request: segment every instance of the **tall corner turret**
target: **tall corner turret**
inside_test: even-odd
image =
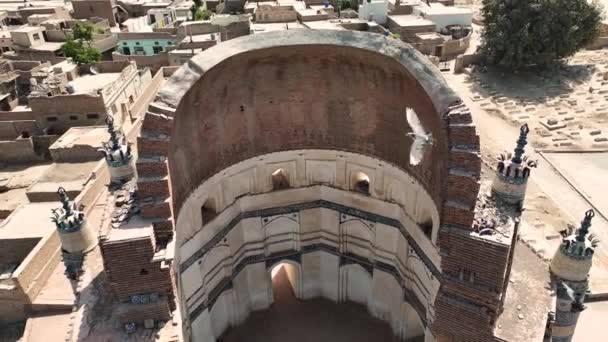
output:
[[[129,180],[135,175],[134,158],[132,154],[131,147],[123,135],[115,130],[113,118],[109,115],[106,120],[110,137],[109,141],[105,142],[100,150],[103,154],[110,173],[112,183],[122,183]]]
[[[562,232],[563,237],[560,245],[550,265],[550,269],[557,291],[557,300],[555,320],[552,330],[553,341],[568,342],[572,340],[580,312],[585,309],[584,302],[588,287],[588,276],[592,264],[592,260],[598,241],[589,231],[594,214],[594,210],[588,210],[578,230],[572,226]]]
[[[66,190],[60,186],[57,192],[62,206],[59,208],[53,209],[51,219],[56,225],[61,243],[64,264],[66,265],[66,272],[71,279],[76,279],[81,267],[84,255],[91,250],[97,245],[97,239],[94,232],[88,226],[83,212],[78,210],[74,202],[70,203]]]
[[[495,171],[495,176],[492,185],[492,194],[507,203],[518,205],[518,207],[522,207],[525,198],[527,183],[531,170],[537,166],[537,161],[531,160],[524,155],[527,142],[527,136],[530,130],[527,124],[520,126],[520,134],[513,153],[508,153],[499,155]]]

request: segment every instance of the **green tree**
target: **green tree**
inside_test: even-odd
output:
[[[73,38],[77,40],[88,41],[92,41],[92,36],[94,29],[93,25],[87,22],[81,22],[77,21],[72,28],[72,30]]]
[[[89,46],[85,46],[82,41],[76,40],[70,38],[62,45],[61,50],[64,56],[72,58],[73,61],[79,65],[86,64],[91,64],[101,60],[101,54],[99,50],[95,48]]]
[[[79,65],[86,64],[91,64],[101,60],[101,54],[98,49],[91,47],[92,36],[94,29],[93,25],[83,22],[76,22],[72,28],[72,34],[61,47],[61,51],[64,56],[72,58],[73,61]]]
[[[599,33],[602,8],[597,2],[590,3],[586,0],[483,0],[482,12],[484,16],[484,28],[482,32],[482,42],[479,51],[485,59],[488,64],[500,66],[513,70],[531,66],[547,67],[552,65],[564,58],[572,55],[577,51],[596,39]]]
[[[209,20],[211,17],[211,11],[204,9],[201,7],[199,7],[196,12],[195,15],[195,20]]]

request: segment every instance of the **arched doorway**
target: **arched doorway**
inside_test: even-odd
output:
[[[296,303],[301,297],[301,266],[296,262],[284,260],[286,261],[280,261],[269,268],[269,275],[270,279],[269,288],[269,301],[275,305],[287,305]]]

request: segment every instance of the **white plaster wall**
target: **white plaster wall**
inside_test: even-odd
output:
[[[355,264],[340,267],[341,286],[343,295],[341,300],[346,300],[358,303],[367,306],[369,300],[371,295],[372,279],[368,272],[359,265]]]
[[[404,333],[402,337],[406,339],[422,336],[432,336],[432,334],[425,334],[425,330],[423,325],[421,321],[413,307],[408,302],[404,302],[400,305],[402,305],[403,316],[404,328]]]
[[[439,213],[429,195],[417,181],[399,168],[371,157],[339,151],[317,150],[298,150],[274,153],[254,158],[238,163],[215,175],[199,186],[184,203],[176,222],[178,245],[182,245],[195,236],[201,229],[200,208],[207,198],[214,198],[219,212],[234,204],[235,199],[245,194],[258,193],[270,190],[270,173],[278,166],[287,170],[292,187],[301,187],[316,184],[324,184],[349,191],[352,187],[350,175],[354,172],[361,171],[367,174],[370,179],[370,187],[371,197],[395,203],[401,208],[401,216],[407,216],[409,222],[413,224],[424,219],[421,215],[430,215],[433,221],[433,241],[435,241],[439,222]],[[297,200],[279,196],[285,191],[278,191],[273,197],[263,203],[265,207],[289,204]],[[430,212],[418,213],[415,208],[427,208]],[[428,240],[423,234],[415,234],[416,239],[420,238]],[[429,247],[436,249],[430,242]],[[438,252],[435,259],[439,260]],[[208,240],[210,234],[205,234]]]
[[[208,293],[218,285],[222,280],[231,276],[232,272],[232,265],[230,253],[230,248],[225,244],[219,245],[210,250],[204,257],[200,266],[202,278],[201,281],[205,288],[205,292]]]
[[[400,286],[392,275],[388,273],[378,270],[374,270],[374,277],[372,278],[371,301],[369,307],[372,315],[384,321],[388,321],[396,333],[399,327],[401,306],[403,299],[403,292]]]
[[[320,270],[320,283],[322,296],[337,302],[340,298],[339,285],[340,281],[339,262],[339,256],[324,252],[319,252],[320,258],[320,262],[319,266]]]
[[[302,299],[309,299],[322,296],[321,285],[321,252],[314,252],[302,255],[302,293]]]
[[[343,223],[340,224],[341,236],[341,251],[344,253],[351,253],[360,256],[369,260],[373,260],[372,245],[375,239],[375,225],[371,222],[356,218],[346,215],[342,215]]]
[[[214,338],[218,339],[225,330],[230,326],[231,322],[231,310],[236,306],[233,300],[233,290],[223,292],[220,296],[216,301],[210,311],[210,320]]]
[[[233,311],[234,317],[233,317],[235,326],[236,325],[240,324],[246,320],[252,309],[251,308],[249,293],[249,288],[248,281],[247,272],[239,272],[233,279],[233,290],[236,304]]]
[[[270,255],[281,251],[298,250],[299,248],[299,215],[296,213],[286,215],[280,215],[263,218],[263,224],[262,228],[264,232],[265,254]]]
[[[204,310],[191,324],[190,327],[190,331],[191,341],[204,342],[214,342],[215,340],[211,324],[211,320],[208,310]]]
[[[440,260],[438,251],[432,240],[425,236],[416,224],[429,215],[434,222],[433,237],[439,221],[437,210],[429,196],[417,182],[399,169],[369,157],[334,151],[293,151],[262,156],[235,165],[206,181],[188,198],[176,221],[179,262],[192,261],[190,265],[180,276],[180,298],[190,312],[204,301],[209,292],[225,279],[233,277],[231,296],[217,300],[210,314],[206,311],[192,323],[192,329],[209,329],[216,338],[230,324],[242,323],[251,311],[266,309],[272,302],[272,283],[264,261],[248,265],[235,275],[234,268],[249,256],[270,255],[301,250],[304,246],[323,244],[374,262],[379,261],[394,266],[405,283],[400,285],[392,275],[375,269],[373,278],[359,265],[353,264],[340,267],[340,256],[323,251],[301,253],[301,269],[288,273],[297,295],[304,299],[321,296],[335,301],[349,300],[366,305],[372,314],[390,323],[397,335],[410,335],[423,328],[410,328],[421,322],[413,308],[403,307],[403,285],[412,292],[427,310],[427,319],[432,318],[434,297],[440,284],[430,273],[426,265],[414,256],[407,240],[395,227],[344,214],[330,208],[313,208],[271,216],[243,218],[213,247],[208,242],[241,213],[314,201],[322,199],[398,220],[438,270]],[[370,196],[351,191],[356,172],[365,172],[370,180]],[[271,174],[278,168],[285,169],[290,185],[289,189],[273,191]],[[200,207],[210,199],[219,212],[214,219],[202,226]],[[194,261],[189,258],[203,248],[209,251]],[[206,341],[209,331],[198,335],[193,341]]]
[[[264,263],[258,263],[248,266],[243,270],[247,273],[248,293],[252,310],[262,310],[268,308],[271,303],[268,294],[272,291]]]

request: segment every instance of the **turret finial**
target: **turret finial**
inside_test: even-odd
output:
[[[106,118],[106,123],[108,127],[108,133],[110,133],[110,140],[112,144],[111,148],[114,150],[118,149],[120,145],[119,146],[119,142],[116,131],[114,127],[114,121],[113,117],[108,115]]]
[[[517,145],[514,151],[514,155],[511,161],[515,164],[521,164],[522,162],[522,157],[525,151],[524,148],[527,144],[527,136],[530,130],[527,124],[523,124],[520,128],[520,133],[519,137],[517,141]]]
[[[581,222],[581,226],[578,233],[577,238],[578,241],[584,241],[586,237],[589,232],[589,228],[591,227],[591,221],[594,216],[596,216],[592,208],[585,213],[585,217],[584,218]]]
[[[57,191],[60,200],[62,204],[62,206],[67,216],[71,213],[71,210],[68,196],[66,191],[63,187],[59,187]]]

